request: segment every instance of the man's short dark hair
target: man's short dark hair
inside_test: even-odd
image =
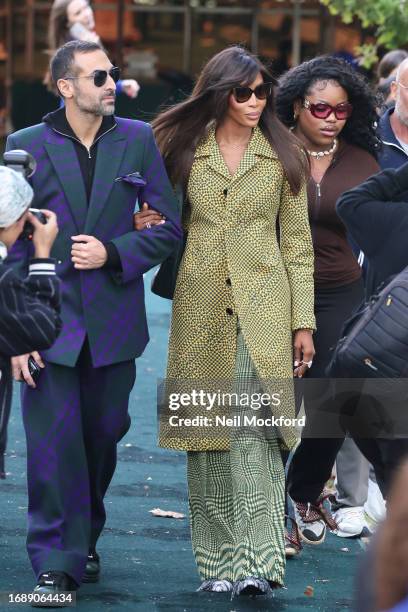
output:
[[[93,42],[74,40],[66,43],[57,50],[51,60],[50,67],[51,76],[54,83],[56,86],[58,80],[65,78],[68,76],[76,76],[74,66],[75,54],[84,54],[102,50],[101,46]]]

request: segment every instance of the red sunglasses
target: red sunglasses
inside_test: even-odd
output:
[[[311,103],[309,100],[305,99],[303,103],[303,107],[309,110],[312,115],[316,118],[323,119],[327,119],[333,112],[337,120],[344,120],[348,119],[351,115],[353,111],[353,106],[349,103],[341,103],[335,106],[329,105],[331,104],[321,102],[316,104]]]

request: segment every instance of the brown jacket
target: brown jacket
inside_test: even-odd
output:
[[[315,285],[320,286],[334,287],[349,284],[361,277],[361,270],[347,237],[346,228],[336,213],[336,202],[343,193],[365,181],[370,176],[378,172],[380,168],[374,157],[361,148],[340,141],[339,149],[334,156],[332,165],[328,168],[319,186],[311,177],[308,184],[308,197],[309,217],[315,255]]]

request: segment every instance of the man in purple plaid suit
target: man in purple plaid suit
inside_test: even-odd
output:
[[[28,354],[12,359],[14,378],[26,380],[22,393],[23,417],[27,441],[29,505],[27,548],[37,580],[36,592],[46,594],[75,589],[83,582],[96,582],[99,578],[99,559],[95,546],[105,523],[104,497],[116,467],[116,445],[129,428],[128,399],[135,380],[135,358],[141,355],[148,341],[148,334],[144,301],[143,274],[169,256],[182,236],[177,203],[149,125],[142,122],[114,117],[115,85],[119,75],[104,51],[94,43],[72,41],[59,49],[51,61],[51,73],[66,106],[46,116],[43,123],[17,132],[8,138],[7,149],[26,149],[37,159],[37,171],[31,180],[35,195],[33,206],[52,210],[57,214],[60,231],[52,252],[62,284],[62,332],[51,349],[35,355],[43,371],[36,386],[27,369]],[[141,206],[145,202],[163,217],[156,225],[147,222],[143,231],[133,231],[133,215],[136,202]],[[20,270],[28,265],[29,250],[21,243],[10,254],[9,263]]]

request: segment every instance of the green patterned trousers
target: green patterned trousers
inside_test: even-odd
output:
[[[238,429],[231,433],[230,451],[187,452],[187,471],[193,550],[201,580],[215,578],[235,581],[250,576],[261,577],[283,585],[285,566],[284,527],[285,476],[277,438],[268,439],[255,429],[247,430]],[[243,392],[249,378],[256,383],[257,375],[242,335],[238,330],[237,341],[237,354],[234,381],[235,387]],[[251,393],[255,389],[251,383]]]

